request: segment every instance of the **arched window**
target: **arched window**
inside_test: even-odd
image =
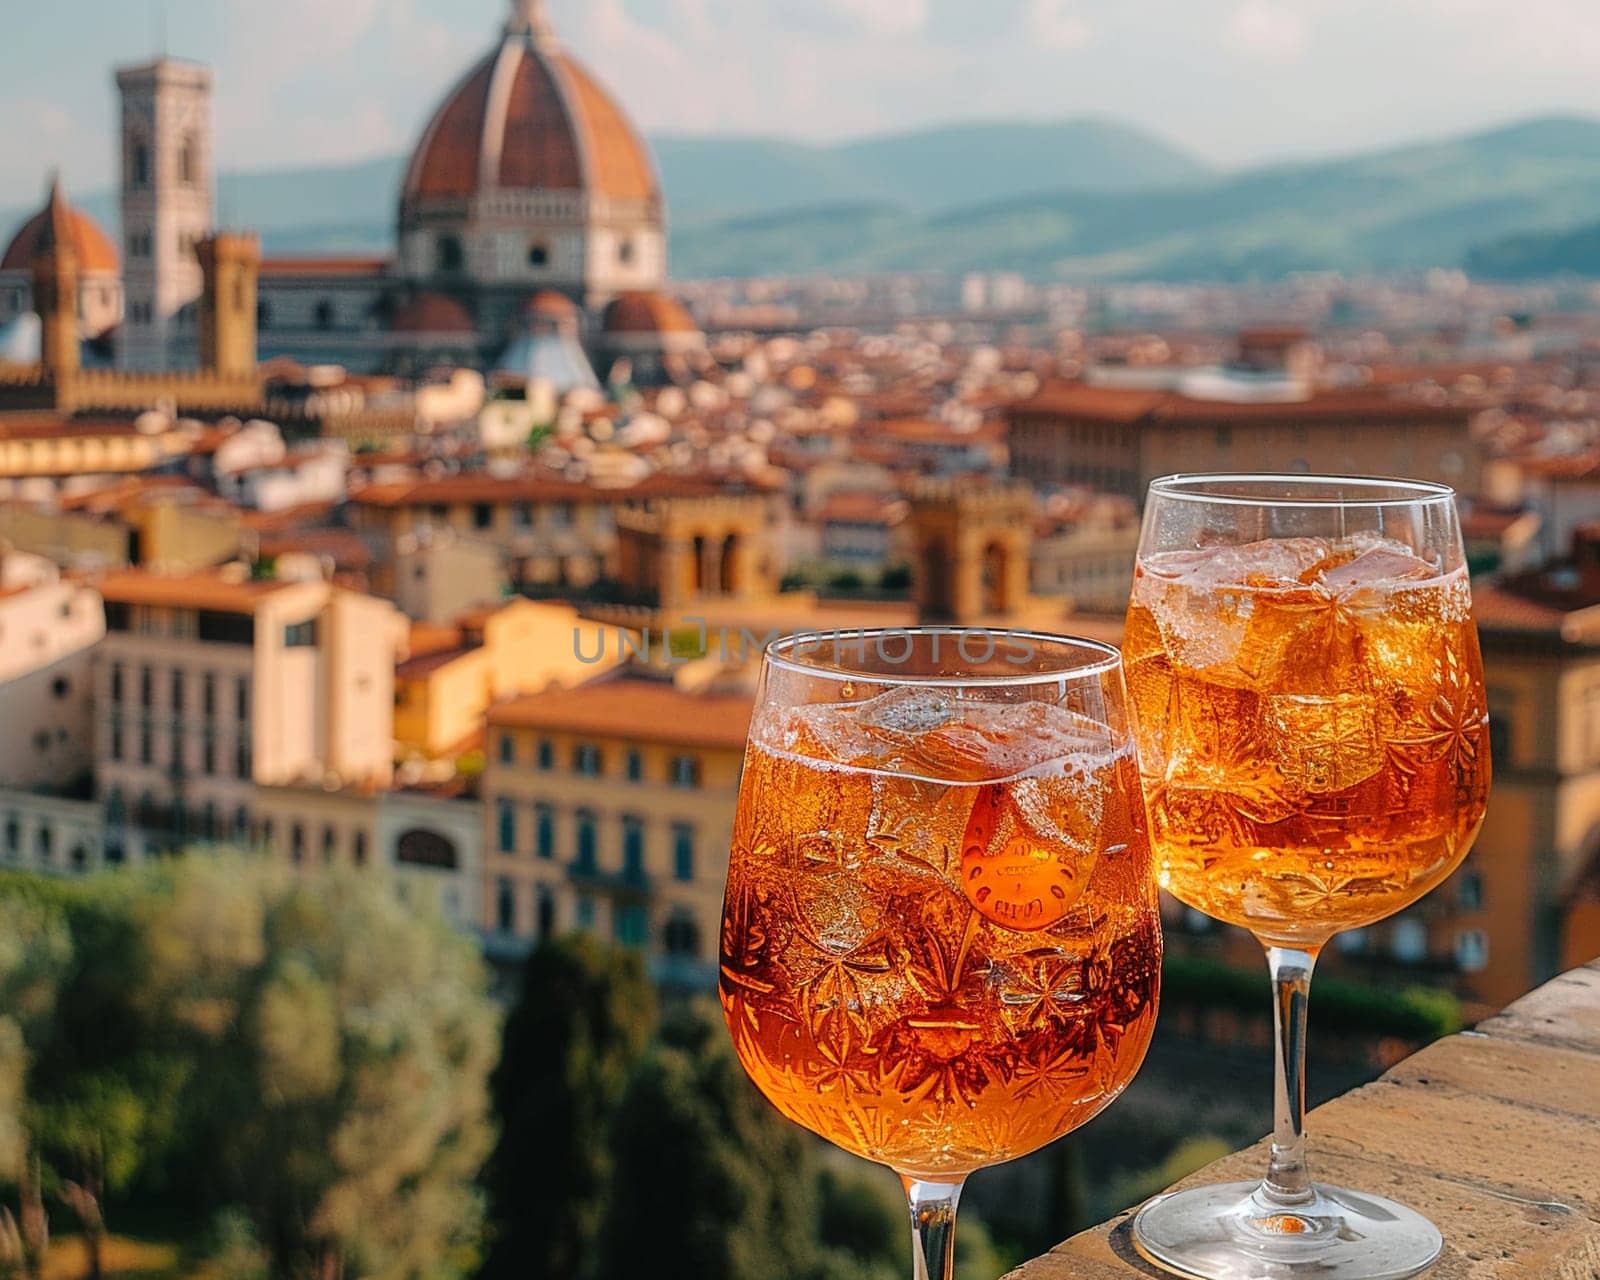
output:
[[[450,273],[461,271],[465,263],[465,257],[462,243],[458,237],[451,235],[444,235],[439,237],[436,248],[438,271]]]
[[[410,829],[401,834],[396,845],[396,860],[399,864],[433,869],[454,870],[459,867],[460,860],[456,847],[452,841],[436,832],[425,829]]]
[[[636,253],[634,241],[630,239],[624,239],[618,243],[617,254],[619,263],[623,265],[629,265],[634,261]]]
[[[148,145],[141,140],[135,142],[132,148],[130,160],[130,185],[141,187],[150,183],[150,153]]]
[[[667,955],[689,959],[699,959],[700,941],[699,929],[693,920],[683,915],[675,915],[666,925],[663,931],[663,945]]]
[[[180,146],[178,165],[180,183],[189,186],[198,185],[198,163],[196,142],[191,136],[183,140]]]
[[[592,871],[596,864],[597,841],[596,820],[594,813],[582,809],[576,816],[576,862],[578,867],[586,871]]]
[[[500,878],[497,887],[497,908],[496,912],[498,929],[503,933],[515,932],[516,920],[515,890],[513,883],[507,878]]]

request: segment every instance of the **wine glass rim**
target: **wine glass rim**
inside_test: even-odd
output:
[[[1457,495],[1452,487],[1434,482],[1395,477],[1327,474],[1239,473],[1178,473],[1154,479],[1149,486],[1150,498],[1221,505],[1302,508],[1387,508],[1452,503]],[[1283,497],[1242,491],[1247,484],[1280,486],[1292,492],[1297,489],[1348,490],[1301,497]],[[1383,494],[1362,495],[1361,490],[1385,490]],[[1238,486],[1238,491],[1229,492],[1229,486]]]
[[[1115,645],[1085,637],[1028,630],[943,624],[915,626],[802,631],[771,641],[766,647],[763,658],[767,665],[800,675],[844,682],[859,681],[890,686],[953,687],[1021,687],[1095,678],[1122,668],[1122,653]],[[1010,641],[1083,655],[1083,662],[1042,671],[929,675],[898,675],[840,663],[813,664],[790,655],[802,645],[834,644],[838,649],[862,647],[883,640],[920,636],[948,636],[957,639],[958,651],[961,637],[984,636],[996,642]]]

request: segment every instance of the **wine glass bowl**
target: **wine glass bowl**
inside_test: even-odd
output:
[[[1316,954],[1333,934],[1388,918],[1433,890],[1462,862],[1482,822],[1490,780],[1486,694],[1454,496],[1446,487],[1399,481],[1330,477],[1195,476],[1156,481],[1148,502],[1124,646],[1159,882],[1188,907],[1252,931],[1266,948],[1277,988],[1278,1078],[1273,1162],[1265,1183],[1186,1192],[1148,1205],[1134,1225],[1139,1247],[1162,1266],[1210,1280],[1370,1280],[1411,1275],[1433,1261],[1440,1244],[1433,1226],[1400,1205],[1311,1183],[1303,1151],[1304,1010]]]
[[[951,1211],[962,1181],[977,1169],[1026,1154],[1071,1131],[1109,1104],[1134,1076],[1151,1038],[1158,996],[1162,936],[1118,653],[1103,645],[1036,635],[932,628],[781,641],[768,652],[750,735],[730,861],[721,945],[720,995],[738,1056],[756,1085],[784,1115],[848,1151],[894,1168],[912,1191],[914,1212],[932,1188],[945,1188]]]

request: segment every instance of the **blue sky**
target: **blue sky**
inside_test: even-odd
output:
[[[1341,150],[1448,132],[1546,111],[1600,112],[1600,29],[1589,0],[1228,0],[549,0],[562,37],[601,74],[648,132],[770,132],[821,140],[973,117],[1053,118],[1085,114],[1112,115],[1150,128],[1220,164]],[[4,0],[24,32],[0,50],[0,207],[34,200],[48,166],[59,163],[76,189],[103,187],[111,170],[113,108],[109,69],[152,52],[163,17],[171,53],[210,61],[218,70],[218,148],[225,168],[260,168],[344,159],[407,149],[432,105],[463,67],[495,38],[506,0],[58,0]]]

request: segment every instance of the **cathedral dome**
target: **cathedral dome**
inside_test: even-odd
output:
[[[115,245],[93,220],[78,210],[68,207],[65,212],[67,229],[80,273],[120,273],[120,260]],[[0,259],[0,271],[29,271],[39,253],[50,222],[51,208],[48,204],[32,217],[17,231]]]
[[[684,307],[674,299],[657,291],[628,292],[615,299],[606,309],[603,326],[606,333],[613,336],[672,335],[699,336],[699,328]]]
[[[650,153],[618,105],[582,66],[556,45],[544,15],[542,0],[517,0],[503,43],[469,71],[434,114],[410,162],[401,198],[406,205],[443,200],[464,200],[491,191],[561,191],[620,201],[658,202],[659,185]]]

